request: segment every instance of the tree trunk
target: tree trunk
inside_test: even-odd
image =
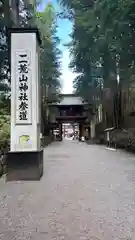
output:
[[[15,27],[19,27],[20,26],[19,11],[19,4],[20,0],[12,0],[11,3],[11,11],[13,23],[14,28]]]
[[[7,27],[10,27],[11,25],[11,18],[9,17],[10,15],[10,11],[9,0],[4,1],[6,0],[4,0],[3,3],[3,9],[5,22]]]

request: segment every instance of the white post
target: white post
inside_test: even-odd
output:
[[[11,36],[11,149],[10,147],[11,152],[32,151],[38,151],[40,148],[40,128],[41,124],[40,117],[40,88],[39,65],[39,45],[37,31],[32,30],[28,29],[27,30],[19,29],[21,30],[12,29]]]

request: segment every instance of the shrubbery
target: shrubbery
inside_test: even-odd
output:
[[[0,155],[4,152],[8,150],[9,145],[10,141],[10,116],[4,115],[0,115]]]

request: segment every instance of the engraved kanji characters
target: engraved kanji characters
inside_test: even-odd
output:
[[[28,97],[27,93],[28,89],[28,72],[29,74],[28,63],[29,65],[27,54],[20,54],[19,57],[18,65],[19,75],[19,80],[18,78],[19,84],[19,95],[18,100],[20,101],[19,106],[19,119],[22,120],[28,120]]]

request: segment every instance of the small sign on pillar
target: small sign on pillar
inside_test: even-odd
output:
[[[40,38],[39,33],[37,29],[27,29],[14,28],[10,30],[10,39],[11,49],[10,53],[11,57],[11,140],[10,151],[7,156],[7,168],[8,172],[7,176],[10,176],[8,179],[11,178],[11,167],[12,165],[12,171],[16,171],[17,167],[16,164],[22,164],[22,168],[19,166],[19,170],[24,170],[24,173],[26,179],[27,181],[26,173],[26,169],[27,168],[23,169],[24,165],[35,167],[35,178],[41,176],[42,168],[41,163],[43,156],[43,151],[41,148],[40,140],[41,124],[41,113],[40,115],[41,107],[40,80],[39,71],[40,73],[39,66],[40,66],[39,62]],[[29,171],[29,180],[33,180],[30,177],[30,168]]]

